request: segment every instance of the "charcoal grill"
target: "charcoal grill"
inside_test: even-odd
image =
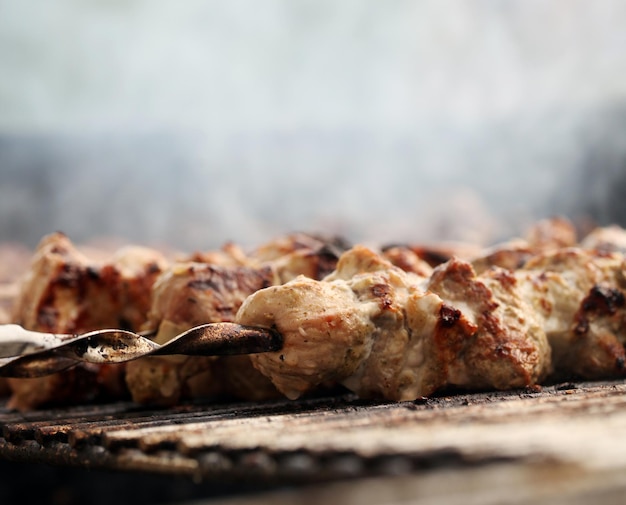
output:
[[[183,476],[199,481],[264,483],[271,482],[278,486],[403,475],[422,476],[436,470],[455,470],[457,475],[483,467],[543,465],[576,469],[577,483],[583,477],[591,479],[626,466],[626,384],[619,382],[553,384],[538,390],[445,395],[403,403],[364,401],[348,393],[293,401],[239,403],[189,404],[166,410],[145,409],[131,403],[80,406],[23,413],[0,410],[0,457],[6,460],[66,466]]]

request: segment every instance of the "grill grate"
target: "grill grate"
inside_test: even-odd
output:
[[[402,403],[368,402],[349,395],[267,403],[195,404],[164,410],[143,409],[129,403],[83,406],[23,413],[0,410],[0,459],[129,471],[151,472],[190,476],[200,480],[248,479],[252,481],[307,482],[341,478],[410,473],[433,467],[477,465],[502,461],[558,461],[596,467],[609,464],[626,466],[626,456],[616,449],[626,430],[626,385],[617,382],[544,387],[542,391],[524,391],[452,395]]]

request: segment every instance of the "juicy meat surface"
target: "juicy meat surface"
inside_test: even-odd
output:
[[[599,227],[590,232],[581,242],[580,246],[584,249],[592,250],[609,253],[618,252],[622,254],[626,254],[626,230],[619,226],[608,226],[606,227]]]
[[[448,354],[448,359],[444,361],[447,368],[447,384],[478,389],[484,388],[507,389],[534,385],[547,375],[551,366],[551,351],[540,320],[522,295],[518,281],[510,272],[504,269],[492,269],[481,276],[477,276],[470,264],[457,260],[453,260],[436,269],[426,288],[442,297],[447,312],[452,313],[449,324],[451,331],[434,336],[442,353]]]
[[[240,306],[250,293],[271,285],[277,281],[272,268],[227,267],[202,263],[176,263],[163,273],[153,286],[152,299],[146,322],[142,328],[147,331],[157,331],[155,341],[159,343],[165,343],[178,334],[197,325],[213,322],[233,321]]]
[[[563,248],[572,247],[576,245],[578,241],[577,232],[575,227],[568,219],[560,217],[540,220],[530,227],[526,233],[526,239],[532,249],[537,252],[546,252]]]
[[[577,242],[577,231],[571,222],[563,218],[553,218],[539,221],[532,226],[527,232],[525,238],[516,238],[487,248],[471,260],[472,264],[477,273],[481,273],[492,267],[499,267],[511,270],[516,270],[520,268],[535,255],[542,254],[569,247],[575,246]]]
[[[288,397],[295,398],[325,382],[340,382],[361,396],[377,396],[395,400],[409,400],[430,394],[445,386],[506,388],[530,385],[544,377],[550,366],[550,354],[545,335],[535,320],[529,317],[519,320],[525,307],[517,292],[513,278],[494,275],[483,281],[477,279],[469,264],[456,259],[437,269],[425,290],[424,279],[396,267],[367,248],[357,246],[342,255],[335,272],[321,281],[299,278],[291,282],[256,292],[245,301],[236,317],[239,323],[275,328],[284,335],[284,346],[282,351],[251,356],[254,365]],[[464,294],[468,289],[472,293],[469,301]]]
[[[388,246],[379,254],[361,245],[346,250],[341,243],[300,233],[281,237],[249,253],[230,243],[218,251],[193,254],[193,260],[167,266],[160,254],[143,248],[127,248],[96,264],[83,255],[60,233],[42,240],[17,298],[14,320],[30,330],[77,333],[105,327],[120,327],[151,332],[160,344],[197,325],[225,321],[276,329],[285,338],[282,351],[235,357],[149,357],[127,364],[125,381],[136,402],[172,405],[184,398],[225,394],[251,400],[269,399],[280,393],[294,399],[316,388],[341,384],[360,396],[410,401],[449,387],[468,389],[507,389],[531,386],[549,377],[553,380],[614,378],[626,375],[626,259],[626,232],[618,228],[603,228],[591,233],[576,248],[576,231],[570,222],[558,218],[539,222],[525,236],[478,252],[464,247],[436,248]],[[11,380],[13,395],[10,405],[22,409],[70,398],[87,399],[103,391],[118,396],[124,389],[123,367],[85,366],[41,379]]]
[[[430,264],[416,254],[411,248],[404,246],[394,246],[384,249],[382,252],[382,257],[406,272],[410,272],[425,278],[429,277],[432,273],[433,269]]]
[[[276,275],[270,267],[253,268],[240,266],[224,266],[213,264],[188,262],[174,264],[160,276],[153,288],[152,303],[144,329],[157,332],[153,340],[162,344],[179,334],[195,326],[208,323],[233,321],[236,313],[243,301],[252,293],[276,282]],[[165,405],[173,405],[184,397],[210,396],[227,391],[246,396],[243,385],[237,389],[228,385],[228,379],[251,385],[251,397],[267,389],[268,380],[253,368],[247,355],[238,360],[231,360],[234,369],[227,375],[216,365],[223,358],[203,357],[165,356],[161,357],[147,357],[128,363],[126,381],[135,402]]]
[[[136,247],[123,249],[114,255],[108,263],[94,264],[77,250],[66,236],[57,233],[45,237],[37,248],[30,267],[23,281],[14,308],[14,321],[29,330],[62,333],[80,333],[102,328],[117,328],[138,330],[144,320],[150,304],[150,293],[152,285],[167,263],[157,251]]]
[[[13,321],[30,330],[57,333],[80,333],[105,328],[124,328],[137,331],[143,323],[150,303],[150,295],[152,284],[166,265],[166,261],[158,252],[143,248],[131,247],[120,250],[107,263],[94,263],[78,251],[66,236],[59,232],[43,238],[35,253],[31,265],[24,278],[14,308]],[[121,391],[123,366],[80,366],[73,370],[35,379],[8,379],[13,394],[9,403],[10,407],[24,410],[45,404],[58,403],[75,399],[79,401],[107,391]]]
[[[266,327],[275,327],[284,337],[283,349],[275,353],[265,353],[251,356],[252,363],[265,375],[269,377],[277,388],[289,398],[293,399],[325,382],[335,382],[346,378],[356,370],[364,356],[369,352],[369,336],[374,329],[366,307],[357,303],[356,296],[345,282],[322,282],[303,277],[298,278],[283,285],[271,287],[253,294],[244,303],[239,312],[237,321],[242,324]]]
[[[524,296],[532,305],[535,311],[542,319],[553,353],[553,359],[557,376],[572,376],[592,379],[624,376],[626,332],[626,309],[624,301],[625,277],[626,267],[623,256],[616,254],[608,254],[574,248],[567,248],[536,256],[514,274],[524,290]]]
[[[283,283],[301,275],[312,278],[321,278],[335,269],[341,245],[340,241],[323,239],[304,234],[292,234],[265,244],[248,255],[231,243],[218,251],[192,255],[195,262],[183,262],[175,264],[159,278],[154,287],[151,307],[144,330],[156,332],[155,341],[163,344],[180,333],[200,324],[233,321],[240,306],[250,293],[271,285]],[[249,356],[213,358],[150,357],[127,364],[127,383],[134,400],[141,403],[174,404],[184,397],[207,396],[225,394],[244,399],[258,400],[276,397],[277,390],[266,377],[253,367]]]

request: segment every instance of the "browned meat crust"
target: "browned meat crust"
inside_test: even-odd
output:
[[[231,267],[202,263],[178,263],[169,268],[154,285],[152,303],[144,329],[156,331],[155,341],[164,343],[180,333],[200,324],[233,321],[242,302],[252,293],[276,283],[276,275],[270,267],[253,268],[240,266]],[[164,405],[173,405],[185,397],[208,396],[230,392],[227,379],[237,380],[240,374],[252,381],[252,377],[256,377],[259,392],[251,389],[250,395],[257,395],[268,388],[268,380],[253,369],[247,356],[231,363],[240,367],[238,372],[232,371],[228,376],[216,368],[217,358],[172,356],[174,357],[148,357],[127,364],[126,382],[134,400],[139,403],[148,403]],[[242,388],[236,389],[233,385],[232,390],[245,395]]]
[[[114,255],[108,263],[95,264],[79,252],[65,235],[57,232],[44,238],[38,246],[29,269],[23,281],[15,304],[13,320],[29,330],[58,333],[80,333],[103,328],[122,328],[138,330],[144,320],[149,307],[151,286],[167,263],[158,252],[142,248],[125,248]],[[94,397],[99,394],[123,391],[123,366],[88,366],[36,379],[10,379],[9,384],[13,394],[9,403],[11,407],[23,410],[46,404],[78,401]]]
[[[300,278],[280,286],[274,286],[251,295],[243,304],[236,319],[239,323],[278,328],[285,338],[284,348],[279,352],[252,356],[253,363],[288,397],[294,398],[325,382],[338,380],[361,396],[380,396],[395,400],[408,400],[430,394],[444,386],[507,388],[531,385],[545,376],[550,367],[550,353],[545,334],[535,319],[520,316],[527,308],[515,290],[516,281],[503,272],[478,280],[469,264],[454,260],[436,270],[425,292],[420,285],[423,280],[396,267],[366,248],[357,246],[343,255],[334,274],[321,281]]]
[[[120,253],[104,265],[91,263],[60,233],[46,238],[38,250],[17,302],[16,320],[28,329],[61,332],[81,332],[108,326],[154,331],[160,344],[195,325],[227,321],[278,329],[286,341],[281,352],[225,358],[185,357],[150,357],[129,364],[125,380],[137,402],[171,405],[183,398],[226,394],[253,400],[269,398],[280,392],[293,399],[318,387],[340,383],[361,396],[410,401],[450,386],[471,389],[506,389],[532,386],[547,378],[611,378],[626,375],[626,262],[621,251],[626,232],[608,228],[589,235],[577,249],[575,229],[566,220],[554,219],[540,222],[525,237],[471,255],[463,248],[452,249],[435,260],[418,247],[388,246],[379,254],[359,245],[342,253],[336,243],[298,233],[275,240],[246,255],[232,243],[213,253],[195,253],[196,261],[176,263],[162,273],[163,265],[152,252],[136,249]],[[36,387],[32,381],[20,392],[20,381],[15,381],[13,406],[26,408],[80,394],[72,391],[72,381],[81,383],[87,398],[100,388],[119,392],[124,389],[118,367],[84,367],[60,386],[59,377],[44,378]]]
[[[335,269],[339,254],[340,242],[298,233],[279,238],[257,249],[247,256],[236,246],[228,244],[219,251],[194,254],[193,259],[201,261],[176,263],[161,276],[154,286],[152,304],[144,329],[157,331],[155,340],[161,344],[193,326],[214,322],[230,322],[247,296],[268,286],[285,282],[299,275],[320,279]],[[225,394],[239,398],[256,400],[276,397],[277,391],[267,378],[254,368],[248,356],[239,357],[205,358],[152,357],[128,364],[127,384],[136,402],[170,405],[185,397]]]
[[[167,263],[158,252],[142,248],[128,248],[121,250],[107,263],[99,265],[92,263],[75,248],[66,236],[57,233],[45,237],[38,247],[26,276],[23,280],[20,293],[15,304],[14,321],[30,330],[63,333],[78,333],[100,328],[119,328],[135,330],[141,327],[150,304],[150,291],[152,285]]]

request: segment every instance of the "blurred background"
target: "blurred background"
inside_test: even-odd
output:
[[[271,0],[262,1],[62,0],[50,2],[0,0],[0,240],[35,245],[43,234],[60,229],[79,243],[107,236],[149,245],[174,245],[181,249],[211,248],[232,240],[249,247],[294,230],[341,234],[353,241],[395,241],[466,240],[488,243],[518,234],[535,219],[560,213],[583,225],[626,221],[626,3],[619,1],[553,1]]]

